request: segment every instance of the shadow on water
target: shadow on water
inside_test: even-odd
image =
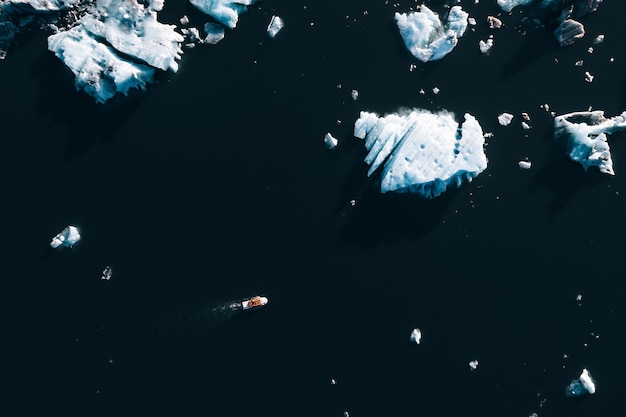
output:
[[[587,171],[578,163],[571,160],[567,157],[565,149],[563,145],[558,143],[553,146],[548,158],[548,163],[537,171],[530,184],[528,190],[531,193],[546,187],[552,196],[547,215],[550,221],[554,220],[567,206],[573,197],[582,189],[592,187],[599,183],[607,180],[606,174],[602,174],[595,168],[591,168]],[[553,140],[551,134],[547,134],[545,140]]]
[[[535,27],[529,29],[524,38],[524,42],[522,47],[511,61],[504,66],[501,75],[501,81],[507,81],[519,73],[523,72],[524,69],[534,64],[548,54],[554,52],[560,48],[554,37],[548,29],[544,27]]]
[[[139,103],[147,93],[139,91],[133,91],[127,96],[118,95],[104,104],[99,104],[90,96],[83,92],[77,91],[74,84],[74,76],[63,64],[60,60],[50,53],[43,55],[34,67],[33,73],[41,81],[36,104],[36,116],[44,121],[49,128],[60,127],[67,129],[67,141],[65,149],[66,160],[72,159],[85,153],[98,140],[108,141],[117,133],[132,116]]]
[[[441,220],[444,214],[460,190],[454,186],[438,197],[431,199],[408,193],[380,193],[380,176],[382,168],[373,173],[371,177],[367,177],[368,166],[360,159],[359,163],[354,163],[355,168],[345,180],[342,193],[346,197],[337,207],[335,214],[345,219],[345,223],[338,236],[338,243],[342,245],[347,244],[354,244],[367,248],[374,247],[401,239],[418,239],[430,232]]]

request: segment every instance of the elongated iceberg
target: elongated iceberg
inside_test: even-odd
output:
[[[369,151],[365,159],[370,166],[368,177],[384,164],[381,182],[381,192],[408,192],[415,193],[427,198],[432,198],[440,195],[451,185],[460,186],[464,181],[469,182],[487,168],[487,159],[484,150],[484,138],[482,128],[476,119],[470,114],[465,114],[463,123],[459,125],[453,114],[444,110],[438,113],[433,113],[426,110],[418,109],[400,114],[391,114],[381,117],[374,113],[362,112],[354,127],[354,136],[365,140],[365,147]]]
[[[410,53],[418,59],[424,62],[441,59],[451,51],[457,44],[459,39],[464,33],[467,27],[469,15],[459,6],[455,6],[450,9],[445,26],[438,15],[422,4],[419,11],[408,14],[404,13],[395,13],[395,19],[403,40]]]
[[[581,164],[585,170],[593,166],[597,167],[601,172],[611,175],[615,175],[607,136],[613,132],[626,129],[626,111],[610,119],[605,118],[603,110],[575,112],[557,116],[554,118],[555,139],[563,144],[570,159]]]
[[[59,233],[51,240],[50,245],[52,248],[65,247],[71,247],[75,244],[80,240],[80,234],[78,228],[72,225],[69,225]]]
[[[174,30],[176,26],[163,24],[157,21],[157,12],[163,8],[163,0],[148,0],[140,3],[136,0],[98,0],[88,12],[78,20],[78,24],[68,30],[51,35],[48,39],[48,48],[57,55],[76,76],[75,83],[77,90],[83,90],[101,103],[106,102],[117,93],[128,94],[129,90],[135,88],[142,89],[153,80],[155,69],[177,71],[182,52],[181,44],[185,37]]]
[[[225,26],[231,29],[235,28],[238,22],[239,15],[247,11],[247,7],[253,4],[258,0],[190,0],[190,3],[196,7],[197,9],[210,16]]]

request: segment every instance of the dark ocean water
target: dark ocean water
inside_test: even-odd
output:
[[[238,27],[217,45],[187,50],[176,74],[164,74],[148,91],[101,106],[74,90],[72,76],[46,48],[46,33],[32,33],[19,37],[0,68],[2,129],[0,144],[3,219],[0,252],[0,297],[2,333],[0,416],[337,416],[396,416],[401,415],[509,417],[619,416],[626,369],[622,358],[626,325],[623,239],[626,233],[626,133],[610,135],[615,177],[587,171],[567,159],[552,137],[552,117],[539,106],[547,102],[557,114],[594,108],[611,117],[626,109],[625,5],[619,0],[605,0],[596,13],[580,18],[588,34],[572,46],[560,47],[547,29],[520,21],[528,12],[501,16],[505,27],[489,32],[485,16],[501,13],[494,0],[460,2],[478,23],[442,61],[422,64],[407,53],[393,20],[394,11],[409,12],[416,2],[263,0],[241,17]],[[376,178],[367,179],[362,142],[351,135],[360,110],[385,113],[413,107],[473,114],[492,138],[487,139],[488,169],[471,183],[428,202],[411,195],[379,195]],[[184,311],[196,312],[255,294],[267,295],[271,303],[259,312],[189,326]],[[565,398],[565,386],[586,367],[597,382],[597,393],[580,401]],[[47,244],[67,223],[79,225],[83,238],[72,250],[54,251]],[[200,19],[187,2],[168,0],[161,20],[175,22],[185,13]],[[282,16],[286,26],[273,41],[264,32],[273,13]],[[493,32],[495,44],[489,55],[480,54],[477,42]],[[322,141],[328,131],[341,140],[338,148],[329,152]],[[516,115],[511,127],[498,126],[497,115],[506,111]],[[415,326],[423,331],[422,345],[410,344],[408,335]],[[532,129],[524,132],[519,123],[521,111],[530,113]],[[111,281],[100,281],[101,270],[109,264],[114,271]],[[527,157],[533,163],[531,170],[520,170],[516,163]],[[434,11],[443,12],[444,1],[426,1]],[[597,34],[605,34],[604,43],[591,45]],[[585,70],[596,76],[591,84],[584,80]],[[467,362],[477,359],[480,365],[472,372]],[[359,90],[359,100],[350,99],[351,89]]]

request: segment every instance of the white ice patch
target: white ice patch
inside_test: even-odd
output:
[[[510,12],[514,7],[526,5],[532,2],[534,0],[497,0],[497,4],[501,7],[503,11],[508,12]]]
[[[420,344],[422,335],[421,330],[417,328],[416,328],[414,329],[413,329],[410,335],[410,341],[417,344]]]
[[[52,248],[65,247],[71,247],[75,244],[80,240],[80,234],[78,228],[74,226],[69,225],[59,233],[51,240],[50,245]]]
[[[481,52],[481,53],[486,54],[493,46],[493,38],[494,37],[490,36],[489,37],[486,41],[480,40],[479,43],[479,48]]]
[[[505,126],[509,125],[512,121],[514,117],[515,116],[509,113],[501,113],[498,117],[498,121],[500,125]]]
[[[238,22],[239,15],[247,11],[247,6],[254,4],[258,0],[190,0],[190,3],[196,7],[197,9],[210,16],[225,26],[231,29],[235,28]]]
[[[459,39],[464,33],[467,27],[469,14],[462,10],[461,6],[453,6],[450,10],[445,26],[440,20],[438,15],[422,4],[420,11],[409,13],[395,13],[395,19],[401,35],[407,48],[413,56],[424,62],[441,59],[455,47]]]
[[[595,166],[604,174],[615,175],[607,136],[613,132],[626,129],[626,110],[619,115],[609,119],[604,118],[604,111],[586,111],[570,113],[554,117],[555,139],[564,143],[568,155],[572,160],[581,164],[586,171],[590,166]]]
[[[392,114],[381,117],[374,113],[362,112],[354,127],[354,136],[365,140],[365,147],[369,151],[364,161],[370,165],[368,176],[373,174],[378,167],[384,164],[381,182],[381,193],[392,191],[416,193],[429,199],[440,195],[451,185],[459,186],[464,182],[469,182],[487,168],[487,160],[483,148],[484,142],[483,131],[477,120],[470,114],[465,113],[465,120],[460,127],[453,114],[446,111],[435,113],[419,109],[400,114]]]
[[[269,24],[267,28],[267,32],[269,37],[273,38],[277,35],[280,30],[284,27],[284,23],[282,19],[278,16],[274,15],[271,19]]]
[[[522,160],[518,162],[518,165],[521,170],[522,169],[526,170],[530,169],[532,165],[530,161],[526,160]]]
[[[333,149],[337,146],[338,142],[338,140],[329,133],[328,133],[325,135],[324,142],[328,149]]]
[[[583,369],[581,374],[579,378],[572,381],[568,386],[566,390],[566,396],[571,397],[578,397],[583,396],[589,394],[594,394],[596,390],[596,386],[587,369]]]
[[[468,363],[470,364],[468,364],[471,370],[476,370],[478,368],[479,362],[478,360],[473,360]]]

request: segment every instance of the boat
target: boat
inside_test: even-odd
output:
[[[251,298],[243,300],[241,304],[243,310],[248,310],[254,308],[262,307],[268,303],[268,298],[261,296],[255,296]]]

